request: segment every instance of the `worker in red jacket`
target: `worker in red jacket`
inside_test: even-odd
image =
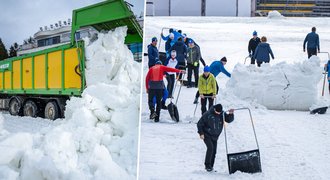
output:
[[[184,70],[180,70],[162,65],[161,61],[157,61],[155,66],[151,67],[147,73],[145,85],[146,85],[146,90],[148,94],[148,103],[150,111],[150,119],[154,119],[155,122],[159,122],[160,113],[161,105],[162,94],[165,87],[163,80],[164,74],[166,72],[171,72],[182,73],[186,72]],[[153,103],[153,99],[156,95],[156,111]]]

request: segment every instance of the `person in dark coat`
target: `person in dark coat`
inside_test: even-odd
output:
[[[251,64],[255,64],[255,61],[254,56],[256,48],[259,44],[261,42],[259,36],[258,38],[257,33],[255,30],[253,33],[253,38],[250,39],[248,46],[249,57],[251,58]]]
[[[320,49],[319,38],[318,34],[316,34],[316,29],[314,26],[312,29],[312,32],[308,33],[306,37],[305,38],[303,45],[303,49],[304,53],[306,51],[305,47],[307,42],[307,50],[308,58],[309,58],[313,55],[317,55],[317,49],[319,54],[320,53]]]
[[[187,48],[185,44],[183,42],[182,38],[180,37],[176,43],[175,41],[175,44],[171,47],[169,52],[172,52],[170,51],[175,50],[176,52],[176,58],[178,62],[178,68],[181,70],[185,70],[186,68],[186,62],[187,52]],[[179,80],[181,80],[182,74],[179,75]]]
[[[264,35],[261,39],[261,43],[257,46],[254,56],[254,57],[257,61],[258,67],[264,62],[265,63],[269,63],[270,61],[269,53],[271,56],[273,60],[274,58],[274,56],[269,44],[267,43],[267,39]]]
[[[232,109],[229,110],[228,113],[224,112],[221,104],[217,104],[212,107],[206,112],[205,112],[197,123],[198,133],[200,137],[204,142],[207,148],[204,164],[207,171],[212,171],[213,169],[216,154],[217,148],[217,142],[218,138],[223,130],[224,122],[231,123],[234,119],[234,110]]]
[[[192,87],[196,87],[198,86],[199,70],[199,62],[201,57],[200,50],[197,46],[196,47],[193,40],[189,40],[189,45],[187,55],[187,62],[188,74],[187,78],[188,82],[188,86],[186,87],[190,88]],[[191,82],[192,77],[192,73],[194,73],[195,82],[193,85]]]
[[[159,53],[157,47],[157,39],[158,38],[154,37],[153,36],[151,44],[148,45],[148,64],[149,68],[153,67],[155,64],[159,59]]]

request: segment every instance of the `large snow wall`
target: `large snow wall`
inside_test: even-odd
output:
[[[320,67],[320,59],[314,55],[313,57],[300,63],[288,64],[284,62],[273,65],[268,64],[264,64],[259,68],[255,66],[238,64],[234,67],[231,78],[226,85],[229,91],[234,93],[238,97],[244,100],[251,101],[256,101],[260,104],[263,105],[269,109],[278,110],[298,110],[307,111],[317,99],[317,85],[322,77],[322,67]]]

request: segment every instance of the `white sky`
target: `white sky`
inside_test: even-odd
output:
[[[93,4],[103,1],[104,0],[7,0],[0,0],[0,37],[4,43],[8,51],[10,46],[15,42],[22,44],[24,39],[34,35],[39,29],[39,27],[50,26],[50,24],[54,24],[61,20],[62,22],[67,20],[68,18],[72,19],[72,10]],[[135,14],[139,16],[144,9],[144,0],[125,0],[135,6],[132,8]]]

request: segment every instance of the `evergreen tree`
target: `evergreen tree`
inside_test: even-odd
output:
[[[16,57],[17,56],[18,44],[15,42],[10,48],[9,53],[9,57]]]
[[[9,52],[9,56],[12,57],[16,57],[17,55],[17,53],[14,47],[15,46],[11,46]]]
[[[2,41],[0,37],[0,60],[2,60],[8,58],[8,53],[6,48],[5,47],[5,46]]]

